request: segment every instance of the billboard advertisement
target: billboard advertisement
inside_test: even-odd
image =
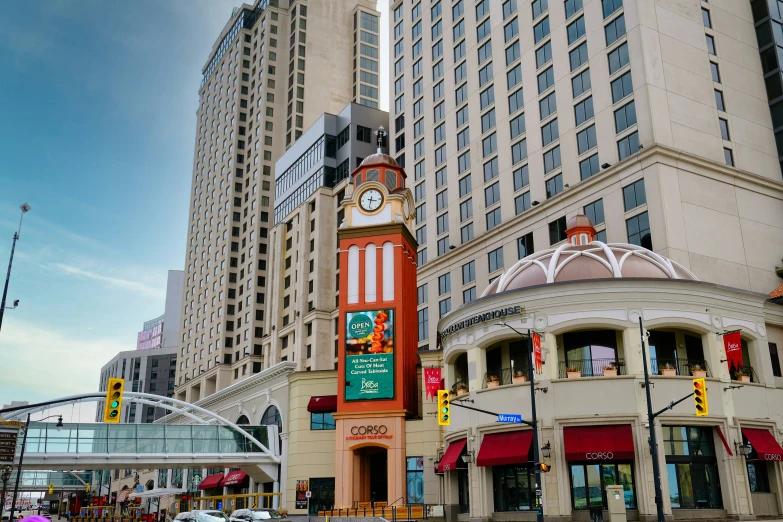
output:
[[[394,398],[394,309],[381,309],[346,313],[345,360],[345,400],[361,400],[390,399]]]

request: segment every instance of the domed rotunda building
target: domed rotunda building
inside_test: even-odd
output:
[[[569,220],[566,242],[523,258],[490,283],[480,298],[444,316],[439,323],[445,386],[453,392],[453,401],[470,399],[469,407],[484,411],[531,416],[530,384],[527,380],[532,345],[540,343],[540,368],[535,373],[535,394],[539,425],[540,461],[550,465],[552,471],[541,475],[544,518],[563,520],[590,520],[590,512],[607,508],[606,485],[622,485],[629,520],[656,520],[644,373],[645,365],[650,375],[653,412],[691,393],[693,377],[707,377],[709,415],[697,417],[692,399],[685,400],[655,419],[666,518],[752,518],[783,513],[783,447],[783,381],[777,349],[783,347],[783,307],[765,295],[703,282],[683,265],[637,245],[599,242],[589,218],[579,214]],[[447,508],[456,519],[536,520],[533,433],[527,425],[498,423],[492,415],[454,406],[437,467],[444,477]],[[723,338],[734,340],[742,360],[730,368]],[[641,338],[645,338],[646,360],[642,355]]]

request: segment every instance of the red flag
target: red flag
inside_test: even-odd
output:
[[[730,371],[736,370],[743,366],[742,354],[741,335],[741,331],[736,331],[723,335],[724,344],[727,358],[728,367]]]
[[[441,385],[441,368],[424,368],[425,394],[426,398],[433,398]]]
[[[542,362],[541,343],[541,339],[539,334],[533,332],[533,345],[535,361],[535,368],[537,373],[542,373]]]

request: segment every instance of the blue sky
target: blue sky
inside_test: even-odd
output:
[[[144,321],[162,314],[167,270],[183,268],[198,89],[202,68],[215,40],[237,3],[223,0],[135,0],[131,2],[52,0],[45,2],[5,2],[0,23],[0,272],[4,275],[21,203],[30,203],[16,252],[8,298],[21,300],[20,308],[6,312],[0,337],[0,405],[15,400],[36,401],[97,390],[100,367],[120,350],[134,349],[136,334]],[[389,0],[379,0],[378,8],[385,15]]]

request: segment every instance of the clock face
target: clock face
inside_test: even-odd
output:
[[[375,189],[369,189],[362,193],[360,200],[360,205],[363,210],[370,212],[374,212],[380,207],[383,202],[383,196],[379,190]]]

